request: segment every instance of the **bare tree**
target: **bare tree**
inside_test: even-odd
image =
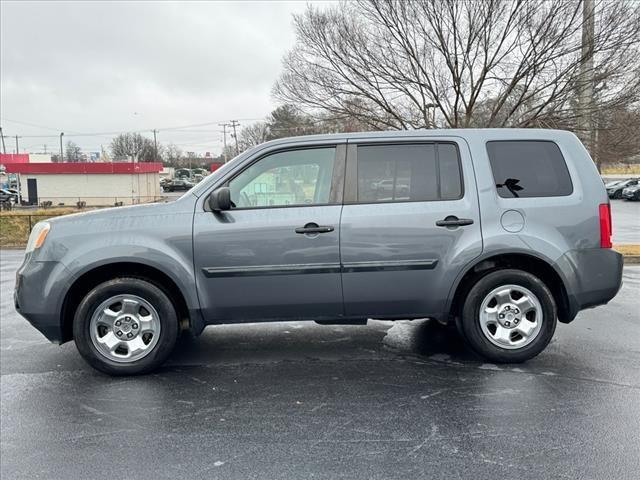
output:
[[[178,147],[174,144],[169,144],[164,150],[163,158],[166,163],[173,166],[177,166],[180,165],[181,160],[184,156],[184,152]]]
[[[239,143],[240,150],[242,151],[266,141],[269,139],[269,126],[267,122],[256,122],[243,128],[240,134]]]
[[[82,152],[80,147],[75,143],[71,141],[66,142],[65,157],[66,162],[79,162],[81,159]]]
[[[595,127],[595,141],[596,147],[592,153],[598,167],[605,164],[627,163],[631,162],[640,163],[640,126],[640,106],[634,109],[621,108],[598,111],[594,117]]]
[[[113,157],[120,160],[131,160],[141,162],[152,162],[155,158],[155,153],[154,142],[138,133],[126,133],[116,136],[111,142],[111,149]]]
[[[273,139],[318,133],[316,127],[314,120],[308,115],[303,112],[293,104],[284,104],[271,112],[267,119],[267,123],[269,131],[268,136],[269,140]]]
[[[559,119],[570,121],[582,112],[575,103],[582,56],[581,32],[584,19],[580,0],[412,0],[358,0],[323,9],[309,6],[305,13],[294,17],[298,43],[284,60],[284,72],[274,88],[274,95],[282,101],[299,105],[309,110],[356,119],[372,129],[398,129],[448,127],[548,126]],[[593,43],[595,109],[611,109],[638,102],[640,95],[640,3],[624,0],[595,0]]]

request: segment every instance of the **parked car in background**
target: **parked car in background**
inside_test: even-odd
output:
[[[632,178],[625,180],[621,180],[609,183],[606,186],[607,193],[610,198],[614,199],[618,199],[622,198],[623,194],[623,190],[628,187],[634,186],[639,184],[640,178]]]
[[[379,200],[398,200],[409,197],[409,186],[402,181],[405,179],[397,179],[395,180],[383,180],[372,184],[373,193],[377,198]]]
[[[393,320],[430,318],[456,326],[472,350],[490,362],[511,363],[527,361],[544,350],[554,335],[557,322],[571,323],[580,310],[605,304],[617,294],[622,280],[622,256],[612,249],[610,203],[595,165],[576,136],[565,131],[534,129],[454,129],[322,135],[275,140],[252,148],[212,174],[175,202],[106,210],[55,218],[36,224],[29,239],[24,260],[16,275],[15,309],[51,341],[62,343],[73,339],[81,355],[97,370],[116,375],[147,373],[160,365],[170,354],[182,329],[199,335],[206,325],[309,319],[320,324],[366,324],[368,318]],[[380,197],[371,184],[404,184],[403,198]]]
[[[0,189],[0,202],[5,203],[9,202],[13,202],[13,204],[19,204],[19,195],[17,191],[18,190],[10,189]]]
[[[637,201],[640,200],[640,183],[636,184],[636,185],[628,187],[625,188],[622,193],[622,197],[627,200]]]
[[[176,191],[184,191],[189,190],[195,185],[188,180],[184,179],[175,179],[169,182],[168,182],[163,186],[164,190],[171,192]]]

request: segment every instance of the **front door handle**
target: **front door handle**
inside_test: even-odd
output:
[[[465,226],[470,225],[474,223],[473,219],[461,219],[455,216],[448,216],[443,220],[436,221],[436,225],[440,227],[452,227]]]
[[[334,231],[334,227],[330,226],[320,226],[315,223],[307,223],[304,227],[300,227],[295,229],[296,234],[311,234],[328,233]]]

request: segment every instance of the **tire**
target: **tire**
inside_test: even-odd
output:
[[[93,368],[110,375],[136,375],[150,372],[162,364],[173,351],[179,332],[178,316],[171,300],[162,290],[146,280],[135,278],[123,277],[104,282],[91,290],[80,303],[76,311],[73,324],[74,341],[81,355]],[[130,335],[131,339],[125,339]],[[111,347],[117,344],[117,348]]]
[[[622,199],[622,190],[619,190],[615,192],[612,197],[614,199]]]
[[[480,278],[471,288],[464,303],[459,323],[459,331],[473,350],[486,359],[498,363],[520,363],[535,357],[546,348],[554,334],[557,322],[557,311],[553,296],[547,286],[537,277],[524,271],[512,269],[494,271]],[[532,332],[529,336],[524,335],[526,331]]]

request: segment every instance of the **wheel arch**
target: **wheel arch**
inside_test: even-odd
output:
[[[183,329],[198,327],[201,320],[194,314],[195,309],[187,304],[187,298],[176,282],[168,275],[156,267],[144,263],[132,261],[118,261],[118,262],[98,264],[88,268],[77,276],[65,294],[60,313],[62,337],[61,344],[73,339],[73,320],[77,307],[87,293],[96,286],[104,282],[115,278],[130,277],[139,278],[148,281],[163,291],[171,300],[174,305]]]
[[[563,323],[568,323],[575,318],[576,310],[572,308],[563,275],[559,272],[550,260],[528,252],[512,251],[501,251],[492,253],[477,259],[474,263],[468,266],[458,278],[450,293],[445,312],[448,314],[448,318],[455,318],[460,314],[465,296],[478,279],[489,273],[500,269],[513,268],[525,271],[534,275],[544,282],[552,293],[558,310],[558,320]]]

